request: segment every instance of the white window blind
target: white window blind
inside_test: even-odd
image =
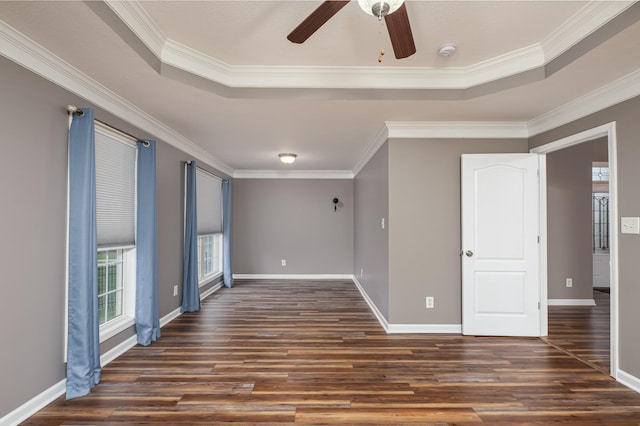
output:
[[[221,195],[221,180],[200,169],[197,169],[196,176],[197,210],[197,227],[198,235],[216,234],[222,232]]]
[[[136,147],[122,136],[96,122],[95,131],[96,169],[96,211],[98,247],[130,246],[135,244],[135,209]]]

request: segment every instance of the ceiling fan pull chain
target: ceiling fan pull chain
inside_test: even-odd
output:
[[[378,62],[381,63],[382,61],[382,56],[384,56],[385,52],[383,47],[382,36],[382,29],[384,25],[384,21],[380,18],[379,23],[380,21],[379,28],[378,37],[379,41],[379,45],[381,46],[378,58]]]

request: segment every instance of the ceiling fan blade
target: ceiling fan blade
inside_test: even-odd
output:
[[[406,4],[404,2],[401,7],[393,13],[385,16],[385,20],[396,59],[400,59],[408,57],[416,53],[416,49],[406,8]]]
[[[329,1],[325,1],[288,35],[287,39],[294,43],[302,43],[305,41],[341,9],[349,3],[349,1],[337,1],[331,0]]]

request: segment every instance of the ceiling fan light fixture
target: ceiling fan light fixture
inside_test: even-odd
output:
[[[280,161],[285,164],[290,164],[294,162],[296,160],[297,156],[296,154],[292,153],[283,153],[279,154]]]
[[[376,17],[381,18],[387,15],[391,14],[400,8],[404,2],[404,0],[358,0],[358,4],[364,12],[368,14]]]

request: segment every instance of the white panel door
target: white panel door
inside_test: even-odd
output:
[[[462,156],[462,328],[464,335],[540,336],[540,310],[539,249],[539,187],[537,154],[472,154]]]

